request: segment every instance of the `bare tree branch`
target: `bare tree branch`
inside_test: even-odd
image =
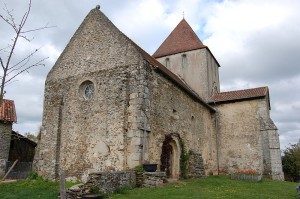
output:
[[[14,65],[8,68],[10,70],[16,70],[14,68],[21,64],[23,62],[29,59],[36,53],[40,50],[40,49],[41,48],[37,49],[32,52],[25,57]]]
[[[13,13],[13,10],[9,10],[5,4],[3,9],[6,14],[4,15],[0,13],[0,20],[2,20],[9,26],[14,29],[15,35],[11,40],[11,44],[10,41],[5,48],[0,49],[0,52],[7,53],[7,58],[3,59],[3,53],[0,56],[0,62],[3,74],[1,74],[0,79],[1,84],[0,87],[0,106],[2,102],[5,92],[5,86],[13,82],[14,79],[19,75],[24,72],[28,72],[32,67],[45,66],[44,62],[48,57],[40,59],[40,60],[32,64],[30,63],[31,59],[40,49],[40,48],[28,54],[22,59],[13,64],[12,65],[12,60],[15,54],[15,52],[19,39],[23,39],[29,42],[34,38],[32,36],[31,40],[26,34],[29,33],[49,28],[53,27],[55,26],[48,26],[48,23],[44,26],[37,28],[27,30],[23,30],[26,23],[31,10],[32,0],[28,0],[28,7],[26,11],[22,16],[20,20],[20,23],[16,23]]]
[[[45,26],[38,28],[28,30],[20,32],[23,34],[23,33],[27,33],[41,30],[49,28],[57,27],[55,26],[48,26],[48,22]]]
[[[11,14],[13,10],[9,11],[6,5],[7,4],[4,4],[5,8],[3,9],[6,13],[6,14],[9,16],[5,17],[4,16],[0,14],[0,17],[7,23],[15,30],[15,32],[17,31],[17,27],[14,20],[13,15]]]
[[[3,61],[1,57],[0,58],[1,66],[3,70],[5,69]]]
[[[29,69],[36,66],[45,66],[44,61],[50,57],[45,57],[47,58],[44,58],[34,64],[33,64],[29,66],[24,69],[23,69],[10,78],[6,81],[5,80],[5,84],[6,84],[16,77],[17,76],[26,71],[27,73]]]

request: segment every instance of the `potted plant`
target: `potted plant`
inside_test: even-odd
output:
[[[157,169],[157,164],[153,164],[152,162],[152,164],[148,163],[144,163],[143,166],[144,170],[147,172],[155,172]]]

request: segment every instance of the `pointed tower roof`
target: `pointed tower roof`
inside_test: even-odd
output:
[[[166,39],[157,50],[153,55],[153,57],[157,58],[182,52],[184,52],[197,49],[204,48],[206,47],[201,41],[190,26],[186,21],[187,20],[183,19],[180,22]]]

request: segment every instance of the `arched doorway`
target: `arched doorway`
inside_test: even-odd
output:
[[[165,171],[166,173],[167,178],[179,179],[180,169],[180,157],[181,151],[180,147],[179,140],[180,139],[178,134],[169,134],[165,136],[165,139],[163,143],[161,157],[161,164],[160,169],[161,171]]]

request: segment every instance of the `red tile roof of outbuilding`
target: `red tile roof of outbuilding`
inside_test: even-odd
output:
[[[3,99],[3,101],[0,107],[0,121],[16,122],[17,120],[15,108],[14,102],[13,100]]]
[[[182,19],[181,21],[166,39],[157,50],[153,55],[154,58],[157,58],[178,53],[194,50],[207,47],[201,42],[201,41],[196,34],[192,29],[185,19]]]
[[[268,95],[268,87],[261,87],[257,88],[248,89],[232,91],[217,93],[211,98],[210,97],[209,103],[220,102],[224,102],[240,100],[244,99],[257,98],[264,97]]]

